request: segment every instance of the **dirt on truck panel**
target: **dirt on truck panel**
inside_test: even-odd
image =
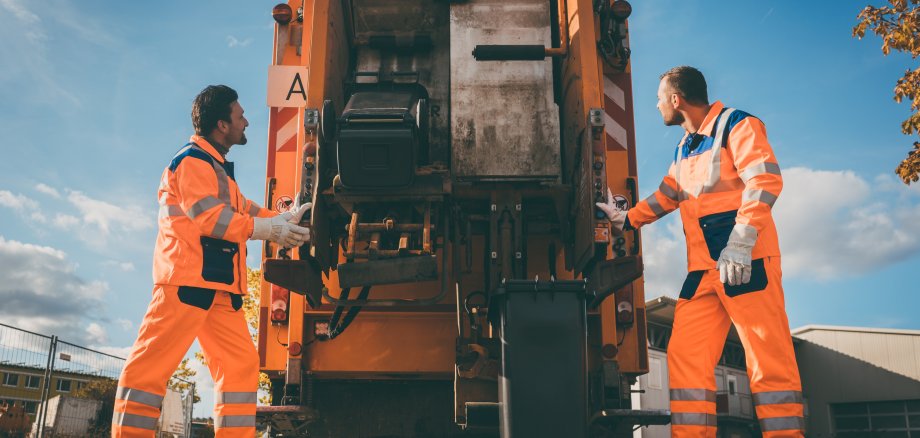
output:
[[[264,246],[258,345],[261,369],[271,380],[272,406],[259,407],[259,420],[271,436],[374,437],[560,437],[629,436],[634,425],[667,422],[667,413],[634,410],[630,405],[630,387],[648,368],[640,232],[616,236],[595,202],[606,201],[607,187],[626,208],[638,201],[631,80],[627,1],[565,0],[392,0],[291,1],[274,6],[274,42],[268,87],[270,114],[265,204],[281,212],[298,201],[314,203],[301,224],[311,228],[312,240],[289,251],[270,243]]]

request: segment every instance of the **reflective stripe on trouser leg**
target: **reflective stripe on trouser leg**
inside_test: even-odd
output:
[[[668,363],[672,418],[671,431],[673,437],[707,437],[712,438],[716,437],[715,370],[731,323],[714,290],[706,281],[702,281],[691,299],[680,299],[675,310],[674,326],[668,348]]]
[[[198,339],[206,358],[209,369],[215,381],[215,408],[214,413],[216,433],[216,438],[247,438],[255,436],[255,420],[259,367],[259,358],[250,337],[243,312],[233,310],[229,294],[220,291],[216,296],[206,323],[199,334]]]
[[[180,302],[176,287],[157,285],[154,289],[153,296],[133,347],[119,380],[113,414],[112,437],[139,438],[153,437],[162,402],[162,394],[166,393],[167,382],[192,343],[200,326],[205,323],[207,312]]]
[[[804,413],[800,379],[784,304],[782,285],[781,259],[777,257],[764,258],[764,266],[768,280],[766,289],[728,297],[720,290],[719,295],[734,322],[745,351],[746,361],[756,413],[765,437],[800,437],[804,435]]]

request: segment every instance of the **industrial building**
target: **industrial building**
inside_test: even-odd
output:
[[[920,330],[909,330],[809,325],[792,331],[794,346],[803,386],[807,436],[816,438],[833,437],[885,437],[920,438]],[[761,436],[753,404],[741,343],[733,327],[728,336],[722,357],[716,370],[718,437],[741,438]],[[633,405],[635,409],[669,409],[667,364],[667,347],[671,332],[677,300],[669,297],[660,297],[646,302],[648,322],[649,374],[640,377],[634,388]],[[670,426],[650,426],[635,431],[635,437],[654,438],[670,436]]]

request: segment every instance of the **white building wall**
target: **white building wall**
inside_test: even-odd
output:
[[[920,399],[920,331],[810,326],[793,331],[793,336],[798,339],[795,346],[797,360],[802,380],[808,413],[807,417],[809,436],[816,438],[833,437],[832,405],[836,403]]]

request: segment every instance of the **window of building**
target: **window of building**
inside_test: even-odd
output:
[[[737,384],[737,377],[733,375],[728,375],[727,378],[728,394],[731,395],[735,395],[737,390],[736,388]]]
[[[19,374],[5,373],[3,375],[3,379],[2,386],[11,386],[13,387],[18,386]]]
[[[671,334],[671,327],[665,325],[649,322],[647,326],[649,347],[660,350],[665,351],[667,348]]]
[[[909,400],[907,401],[888,401],[853,403],[832,404],[833,420],[836,436],[842,438],[854,438],[870,435],[875,436],[884,432],[884,436],[911,438],[920,438],[920,400]]]
[[[31,402],[25,402],[24,405],[24,410],[27,414],[31,414],[33,415],[37,413],[38,403],[33,401]]]
[[[60,379],[57,381],[56,390],[59,392],[70,392],[71,390],[72,380]]]
[[[25,381],[25,387],[33,389],[39,389],[41,386],[41,376],[27,375]]]
[[[723,353],[718,364],[725,366],[743,370],[746,369],[745,356],[743,346],[739,344],[728,341],[723,348]]]

